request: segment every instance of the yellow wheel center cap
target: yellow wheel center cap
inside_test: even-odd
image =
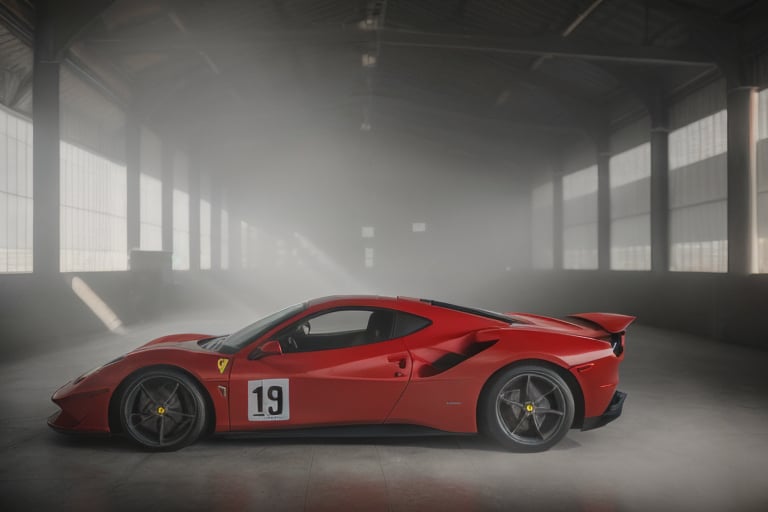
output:
[[[529,403],[530,404],[526,404],[525,408],[527,412],[533,412],[534,408],[534,406],[533,405]]]
[[[161,415],[165,414],[166,410],[164,407],[161,406],[157,408],[157,412],[160,416]]]

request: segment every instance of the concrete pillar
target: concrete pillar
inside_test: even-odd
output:
[[[200,254],[201,250],[200,237],[200,170],[197,163],[197,159],[190,161],[189,170],[189,226],[190,234],[189,238],[190,246],[190,257],[189,261],[190,265],[190,270],[195,271],[200,270]]]
[[[610,181],[610,140],[606,133],[597,142],[597,159],[598,191],[597,195],[598,205],[598,242],[598,270],[610,270],[611,232]]]
[[[757,115],[757,90],[754,86],[729,88],[727,102],[728,115],[727,126],[728,148],[727,161],[728,173],[727,177],[728,249],[728,273],[748,275],[756,271],[757,255],[756,232],[756,147],[755,143]]]
[[[59,92],[60,64],[54,61],[52,42],[54,29],[52,20],[45,16],[44,9],[41,9],[35,29],[35,40],[33,70],[33,91],[34,105],[32,118],[33,122],[33,188],[34,192],[33,213],[33,270],[35,274],[47,277],[58,273],[60,269],[60,118]]]
[[[174,176],[174,151],[169,145],[163,142],[162,153],[162,251],[173,252],[173,198]]]
[[[132,112],[128,112],[126,126],[126,162],[127,184],[127,247],[129,251],[140,247],[140,189],[141,141],[141,127],[136,117]]]
[[[656,272],[668,272],[670,251],[669,234],[669,160],[668,140],[669,129],[665,106],[659,103],[651,114],[651,131],[650,136],[651,158],[650,200],[651,236],[651,269]]]

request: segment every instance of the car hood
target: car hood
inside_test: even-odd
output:
[[[135,351],[140,351],[163,347],[163,348],[171,346],[184,349],[195,350],[202,350],[198,344],[199,340],[207,339],[213,337],[209,334],[191,333],[185,333],[183,334],[174,334],[160,337],[150,341],[134,350]]]

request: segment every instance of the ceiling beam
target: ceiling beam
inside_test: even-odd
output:
[[[80,0],[76,2],[64,2],[53,0],[40,0],[37,4],[37,23],[44,22],[48,24],[47,36],[42,43],[36,45],[36,51],[44,50],[43,60],[61,62],[65,57],[67,51],[70,47],[98,18],[116,0]]]
[[[28,46],[33,46],[34,38],[35,13],[33,8],[27,3],[19,0],[4,0],[0,5],[0,23],[10,32]]]
[[[593,0],[591,4],[583,11],[576,16],[566,27],[560,34],[563,38],[569,37],[573,31],[574,31],[602,4],[604,0]],[[551,55],[544,55],[538,57],[530,66],[531,70],[536,70],[545,59],[551,58]]]
[[[652,65],[694,66],[701,67],[714,66],[713,60],[709,55],[694,49],[668,48],[638,45],[608,45],[573,37],[566,40],[559,36],[543,36],[527,37],[454,34],[386,29],[370,31],[353,28],[332,28],[326,29],[267,31],[256,31],[239,34],[239,38],[224,37],[220,34],[200,34],[192,40],[171,36],[148,39],[127,39],[103,37],[84,39],[87,44],[106,48],[117,52],[132,53],[151,51],[161,51],[209,49],[233,50],[238,48],[245,49],[263,45],[315,44],[355,44],[379,42],[382,46],[436,49],[440,50],[558,57]]]

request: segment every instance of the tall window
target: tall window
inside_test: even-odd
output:
[[[598,185],[597,166],[593,165],[563,177],[563,266],[567,269],[596,269],[598,265],[598,256],[597,241],[598,235],[597,212],[597,195]]]
[[[757,219],[758,241],[758,273],[768,273],[768,89],[764,89],[758,95],[758,130],[757,153]]]
[[[220,218],[221,226],[220,230],[221,238],[221,244],[220,261],[221,269],[225,270],[229,268],[229,222],[228,211],[222,208]]]
[[[32,181],[32,124],[25,119],[0,107],[0,273],[32,272],[33,268],[32,244],[33,226],[32,222],[33,208]]]
[[[200,199],[200,268],[204,270],[211,269],[211,205],[209,201],[205,199]]]
[[[531,252],[533,268],[551,269],[554,265],[553,242],[554,218],[554,188],[552,182],[548,182],[533,188],[531,198],[531,227],[532,237]]]
[[[190,210],[188,188],[188,171],[186,158],[178,152],[174,157],[174,179],[173,202],[173,246],[172,269],[177,270],[188,270],[190,266],[190,225],[189,218]]]
[[[162,148],[159,139],[146,129],[142,129],[141,140],[140,207],[140,248],[144,250],[162,250]]]
[[[650,213],[650,142],[640,145],[610,157],[611,246],[611,270],[651,270]]]
[[[61,199],[60,216],[61,234],[60,268],[62,272],[85,271],[114,271],[127,269],[127,227],[126,170],[125,166],[62,140],[60,146],[61,186],[60,195]]]
[[[247,222],[240,220],[240,241],[241,253],[240,262],[241,268],[245,269],[248,268],[248,256],[249,234],[249,227]]]
[[[669,183],[671,252],[670,257],[670,271],[727,272],[727,112],[725,108],[725,87],[722,81],[700,90],[670,108],[670,121],[673,128],[669,136]]]

